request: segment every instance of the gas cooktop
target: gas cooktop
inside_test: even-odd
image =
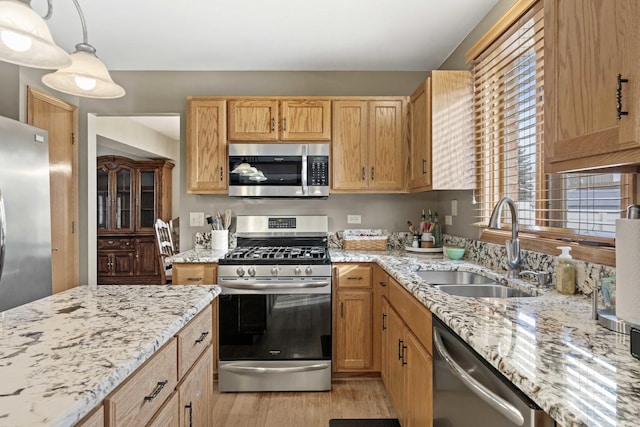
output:
[[[219,260],[219,264],[235,264],[239,265],[250,264],[329,264],[330,260],[327,248],[322,246],[249,246],[247,247],[238,247],[225,255],[225,257]]]

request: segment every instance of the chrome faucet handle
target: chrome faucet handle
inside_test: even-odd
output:
[[[528,274],[534,276],[537,280],[539,288],[540,287],[545,287],[550,281],[550,274],[546,272],[540,271],[524,270],[526,271],[524,271],[519,272],[520,277],[522,275]]]

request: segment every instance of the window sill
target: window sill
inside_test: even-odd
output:
[[[559,246],[568,246],[572,248],[571,254],[574,259],[615,267],[616,264],[614,247],[606,247],[592,246],[539,236],[531,233],[520,232],[518,236],[520,240],[521,249],[550,254],[557,256],[561,252],[556,248]],[[480,237],[480,241],[501,245],[503,245],[506,240],[511,239],[511,230],[494,230],[484,229]]]

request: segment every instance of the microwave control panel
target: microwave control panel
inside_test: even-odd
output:
[[[328,176],[329,172],[328,157],[326,156],[308,156],[308,186],[328,186],[329,180]]]

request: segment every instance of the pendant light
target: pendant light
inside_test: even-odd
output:
[[[51,0],[48,0],[49,11],[46,18],[40,17],[30,6],[30,0],[0,0],[0,60],[28,67],[53,69],[68,66],[71,62],[69,55],[53,41],[50,31],[44,20],[51,15]]]
[[[47,74],[42,77],[42,82],[49,87],[58,91],[83,97],[109,99],[122,97],[125,93],[124,89],[113,81],[106,67],[95,54],[95,48],[88,43],[87,30],[83,13],[77,0],[73,0],[79,14],[83,31],[83,42],[76,44],[76,51],[70,55],[72,64],[53,73]]]

